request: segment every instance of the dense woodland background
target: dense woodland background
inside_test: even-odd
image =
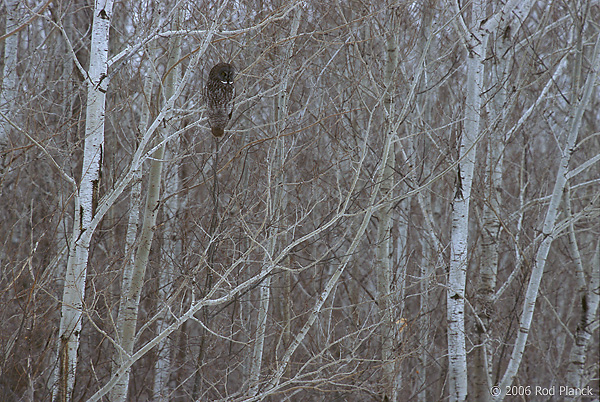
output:
[[[4,0],[0,9],[0,399],[4,401],[92,400],[169,401],[443,401],[599,400],[600,205],[600,3],[596,0],[504,1],[210,1]],[[202,92],[210,67],[220,61],[232,62],[237,69],[235,111],[227,134],[217,143],[207,126]],[[590,387],[594,396],[563,398],[559,386]],[[535,395],[535,386],[556,387],[555,397]],[[102,59],[103,40],[108,42],[107,59]],[[489,389],[500,383],[500,396]]]

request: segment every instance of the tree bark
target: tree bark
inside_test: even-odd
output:
[[[394,179],[395,157],[394,144],[396,135],[391,117],[394,110],[394,96],[395,88],[394,81],[398,55],[394,25],[393,10],[389,10],[392,14],[390,27],[388,28],[391,32],[386,39],[386,51],[387,55],[384,82],[386,91],[383,102],[384,116],[384,137],[390,144],[387,155],[383,158],[386,162],[383,168],[382,182],[380,188],[380,202],[388,203],[377,212],[378,223],[376,257],[378,300],[380,326],[379,331],[381,350],[383,395],[393,402],[397,401],[398,387],[396,383],[396,363],[394,357],[394,344],[397,337],[395,330],[393,308],[395,303],[392,293],[392,261],[393,253],[392,224],[391,220],[392,206],[390,201],[394,187]]]
[[[512,352],[511,357],[501,381],[499,385],[502,392],[494,401],[502,401],[505,396],[505,390],[512,382],[518,371],[526,345],[541,281],[551,244],[558,234],[555,227],[559,208],[569,171],[569,162],[573,153],[581,125],[584,112],[590,101],[594,88],[594,83],[597,78],[600,65],[600,35],[597,35],[595,46],[590,58],[591,62],[590,71],[583,86],[583,93],[580,100],[574,105],[570,120],[568,124],[567,140],[562,149],[562,154],[552,193],[542,228],[543,239],[537,251],[526,292],[522,311],[519,322],[519,331]]]
[[[156,332],[160,333],[167,328],[170,314],[166,304],[172,288],[173,277],[176,266],[175,261],[181,260],[181,242],[177,219],[180,203],[179,190],[180,186],[179,165],[176,159],[179,148],[179,137],[175,137],[165,149],[165,161],[172,161],[171,173],[166,175],[164,181],[165,201],[163,207],[163,216],[165,223],[163,231],[164,237],[162,262],[158,277],[157,292],[158,297],[157,304],[159,312],[156,323]],[[153,390],[154,400],[161,402],[168,402],[170,392],[168,386],[171,364],[171,339],[165,338],[158,345],[156,361],[154,367],[154,379]],[[176,64],[181,58],[181,36],[173,37],[170,44],[171,54],[167,68],[170,72],[165,79],[164,88],[166,100],[173,96],[176,83],[180,76],[180,68]],[[180,26],[180,10],[171,25],[173,30],[178,30]],[[165,138],[175,130],[172,126],[168,124],[163,137]]]
[[[292,39],[287,48],[284,55],[285,69],[280,85],[280,92],[275,98],[276,121],[275,125],[277,132],[276,144],[269,162],[269,177],[270,183],[269,187],[270,199],[268,203],[268,216],[273,225],[270,231],[270,237],[266,255],[267,259],[263,263],[263,270],[272,269],[272,257],[276,251],[278,234],[280,225],[278,223],[287,202],[285,187],[284,163],[286,155],[285,138],[283,135],[284,123],[288,115],[290,63],[294,47],[294,40]],[[270,299],[271,276],[266,276],[260,287],[260,297],[255,342],[253,350],[249,380],[250,390],[250,395],[254,396],[258,393],[264,348],[265,336]],[[295,12],[291,25],[289,37],[293,38],[297,34],[303,9],[298,7]]]
[[[473,380],[474,396],[476,400],[483,402],[491,401],[490,389],[493,384],[491,379],[492,359],[489,348],[489,325],[494,314],[494,300],[497,278],[499,259],[499,240],[502,229],[499,214],[501,207],[501,195],[505,140],[505,124],[508,113],[507,94],[508,77],[510,62],[511,33],[517,32],[517,25],[514,18],[507,21],[502,21],[494,35],[496,56],[490,76],[494,79],[488,86],[498,88],[493,98],[486,102],[491,129],[487,140],[485,187],[486,199],[482,208],[483,221],[481,232],[481,263],[478,276],[477,291],[474,304],[478,318],[475,325],[475,336],[477,347],[474,351]]]
[[[59,333],[58,360],[53,388],[53,400],[69,401],[74,397],[73,393],[84,302],[89,246],[93,231],[91,223],[99,196],[104,138],[105,108],[105,99],[108,83],[105,79],[107,75],[108,42],[113,0],[108,0],[102,3],[97,1],[93,11],[92,36],[90,52],[90,64],[88,72],[86,122],[84,152],[80,185],[75,200],[74,226],[71,241],[64,286]]]
[[[447,289],[447,330],[449,377],[448,381],[449,389],[449,401],[454,402],[467,401],[467,368],[465,338],[465,299],[466,276],[469,258],[468,248],[469,210],[477,144],[480,125],[484,70],[483,62],[485,58],[485,36],[474,27],[475,32],[471,32],[472,37],[468,43],[466,96],[464,126],[459,147],[458,158],[458,169],[452,213],[451,250]],[[479,22],[484,18],[484,5],[480,0],[472,3],[472,26],[479,26]]]
[[[135,333],[140,299],[154,234],[156,230],[156,219],[158,214],[163,163],[166,145],[163,141],[166,137],[166,132],[157,139],[158,144],[163,142],[154,153],[152,158],[148,180],[148,190],[139,244],[132,269],[131,279],[128,287],[122,289],[123,298],[121,302],[117,324],[121,349],[117,361],[120,366],[133,352]],[[166,101],[174,95],[176,69],[171,69],[179,59],[179,37],[174,37],[172,41],[172,47],[167,68],[168,74],[164,87]],[[129,370],[120,379],[111,392],[111,401],[126,401],[129,380]]]
[[[569,245],[574,264],[578,289],[576,302],[579,312],[580,319],[575,332],[574,343],[569,354],[567,373],[567,384],[572,387],[581,388],[586,385],[585,370],[586,358],[593,332],[593,321],[595,320],[600,300],[600,242],[596,242],[596,250],[591,259],[589,272],[586,271],[579,249],[573,221],[570,190],[567,185],[564,202],[567,218],[571,221],[568,228]]]
[[[17,54],[19,34],[16,32],[4,39],[4,63],[2,79],[0,91],[0,175],[5,171],[7,157],[6,152],[8,147],[9,141],[8,137],[11,125],[8,120],[12,118],[12,113],[17,92]],[[5,0],[6,17],[5,28],[6,35],[10,33],[17,27],[19,1],[15,0]]]

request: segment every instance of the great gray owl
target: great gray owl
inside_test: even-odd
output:
[[[206,100],[209,124],[211,128],[212,134],[216,137],[221,137],[232,115],[233,107],[233,100],[235,93],[233,82],[235,72],[233,66],[227,63],[217,63],[210,71],[209,76],[204,89],[204,95]]]

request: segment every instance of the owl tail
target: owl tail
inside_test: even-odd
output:
[[[212,127],[211,129],[212,135],[216,137],[220,137],[224,135],[224,129],[219,127]]]

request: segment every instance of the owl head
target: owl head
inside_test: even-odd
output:
[[[225,63],[217,63],[210,71],[209,76],[209,80],[216,80],[223,84],[232,86],[235,74],[235,69],[231,64]]]

